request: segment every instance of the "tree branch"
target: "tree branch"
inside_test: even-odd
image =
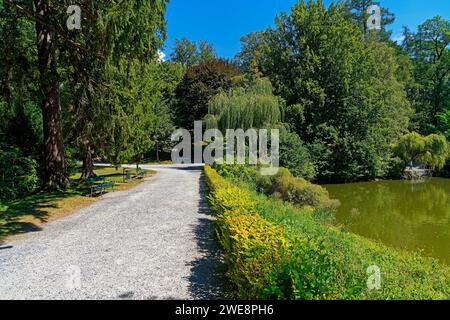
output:
[[[41,24],[51,31],[56,33],[66,40],[68,44],[74,47],[83,51],[87,51],[87,49],[80,44],[77,43],[70,39],[70,38],[62,28],[57,26],[52,25],[46,22],[40,15],[35,13],[34,11],[27,8],[16,3],[12,0],[4,0],[5,3],[13,7],[20,13],[27,17],[32,19]]]

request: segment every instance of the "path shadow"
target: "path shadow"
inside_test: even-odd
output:
[[[190,290],[194,299],[207,300],[217,300],[223,298],[224,276],[226,267],[221,257],[220,250],[214,235],[214,217],[211,212],[206,197],[206,185],[203,173],[200,178],[200,188],[199,186],[200,200],[198,206],[198,214],[202,216],[199,220],[195,230],[195,235],[198,247],[203,256],[192,262],[191,274],[189,278],[190,284]]]
[[[201,164],[195,165],[197,164],[191,164],[193,165],[183,166],[171,166],[170,169],[172,169],[184,171],[192,171],[203,172],[203,166]]]

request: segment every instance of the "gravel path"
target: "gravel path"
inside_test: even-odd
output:
[[[201,166],[142,166],[157,170],[158,174],[131,190],[106,194],[102,200],[63,219],[47,224],[42,231],[29,234],[15,241],[0,245],[0,299],[212,299],[219,298],[222,266],[217,256],[217,248],[212,236],[211,217],[204,199]]]

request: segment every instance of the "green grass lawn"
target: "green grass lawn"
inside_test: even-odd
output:
[[[69,177],[72,181],[70,188],[63,192],[56,192],[52,193],[40,192],[30,196],[0,205],[0,242],[6,237],[23,233],[35,231],[39,231],[43,223],[55,220],[68,215],[75,210],[88,206],[96,201],[98,201],[99,197],[90,197],[91,192],[89,183],[79,181],[80,174],[79,172]],[[114,181],[116,184],[114,190],[119,191],[128,189],[144,181],[136,177],[136,170],[132,168],[133,179],[127,183],[123,182],[123,168],[101,168],[95,168],[95,173],[106,181]],[[144,170],[147,174],[147,178],[154,174],[154,171]]]

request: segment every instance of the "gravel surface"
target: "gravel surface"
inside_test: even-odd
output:
[[[205,201],[202,166],[141,166],[145,169],[156,169],[158,174],[133,189],[121,192],[115,192],[105,195],[102,200],[67,217],[45,225],[42,231],[28,234],[10,243],[3,243],[0,247],[0,299],[214,299],[220,297],[220,276],[223,270],[212,234],[212,219]]]

